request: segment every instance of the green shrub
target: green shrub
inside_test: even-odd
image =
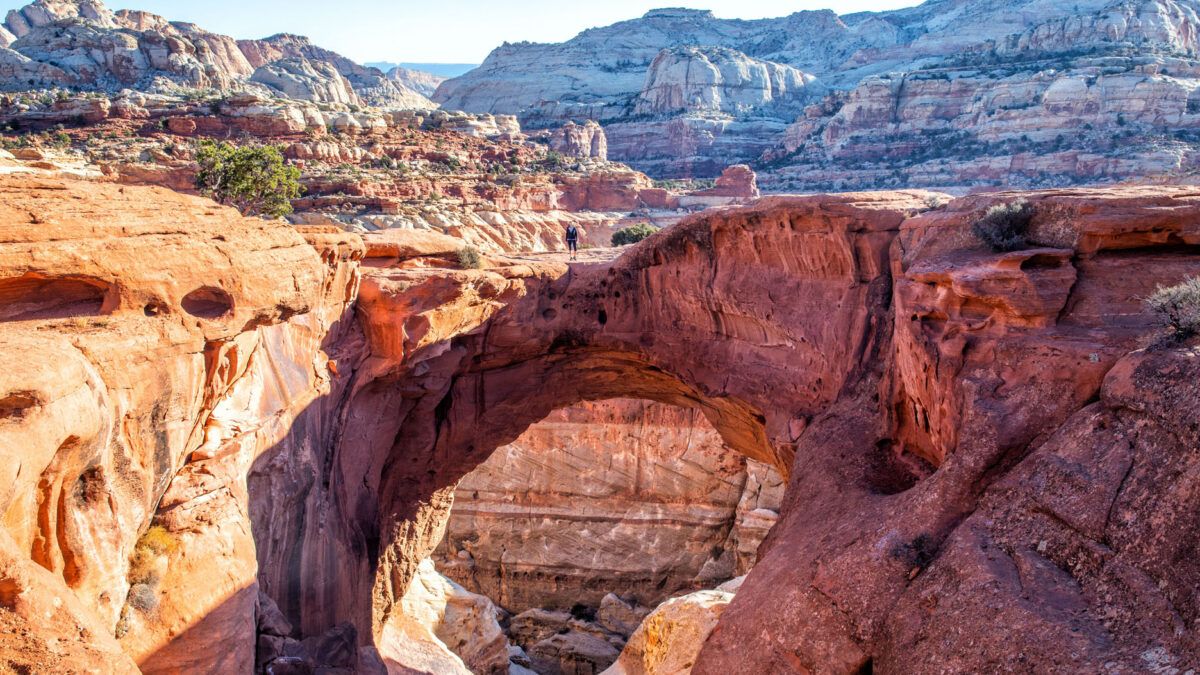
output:
[[[1200,333],[1200,277],[1192,277],[1177,285],[1169,287],[1159,286],[1156,292],[1146,299],[1146,306],[1159,316],[1163,324],[1172,331],[1172,337],[1178,341],[1183,341]]]
[[[637,243],[656,233],[658,229],[647,223],[639,223],[639,224],[619,230],[612,235],[612,245],[615,247],[623,246]]]
[[[196,156],[200,166],[196,181],[198,190],[222,204],[232,205],[247,216],[283,217],[292,212],[291,200],[300,196],[299,169],[286,163],[279,146],[237,146],[227,143],[206,140],[200,143]]]
[[[993,206],[971,227],[975,235],[995,252],[1006,252],[1019,250],[1028,246],[1026,238],[1034,213],[1033,206],[1023,200]]]
[[[468,245],[460,249],[457,253],[457,260],[460,268],[465,269],[480,269],[482,266],[482,256],[477,248]]]

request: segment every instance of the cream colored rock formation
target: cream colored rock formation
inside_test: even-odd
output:
[[[724,610],[733,599],[734,593],[717,590],[705,590],[671,599],[658,606],[638,628],[614,665],[601,675],[689,675],[708,636],[716,626]]]
[[[385,627],[379,646],[380,655],[391,672],[416,671],[443,674],[507,675],[509,666],[508,641],[497,621],[497,609],[488,598],[471,593],[438,574],[432,561],[427,559],[420,564],[416,575],[401,602],[400,611],[394,614]]]
[[[581,604],[597,610],[611,593],[650,607],[681,591],[708,588],[747,571],[779,508],[784,488],[777,474],[725,447],[717,432],[699,413],[642,401],[620,400],[580,405],[556,412],[524,433],[515,443],[503,447],[459,484],[438,563],[443,573],[516,614],[532,608],[567,610]]]
[[[201,88],[227,92],[244,91],[333,104],[367,104],[393,108],[428,109],[435,107],[426,97],[375,69],[363,67],[339,55],[311,44],[305,37],[279,34],[262,40],[235,40],[188,23],[174,22],[148,12],[129,10],[112,12],[98,0],[37,0],[23,8],[9,12],[0,33],[0,89],[8,91],[55,87],[116,92],[128,87],[162,93]]]
[[[833,10],[797,12],[786,17],[748,21],[717,18],[709,12],[681,9],[654,10],[643,17],[585,31],[561,44],[504,44],[477,69],[441,85],[433,98],[447,108],[517,114],[524,122],[542,126],[591,119],[604,123],[611,158],[660,177],[716,177],[729,163],[755,163],[771,190],[805,192],[908,187],[1039,187],[1114,182],[1163,175],[1159,180],[1184,181],[1196,166],[1200,123],[1200,7],[1192,0],[1082,0],[1078,2],[930,0],[912,8],[838,15]]]

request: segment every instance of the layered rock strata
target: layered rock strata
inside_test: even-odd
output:
[[[367,258],[357,238],[332,229],[301,232],[157,189],[6,177],[0,215],[8,226],[0,250],[4,384],[0,385],[4,532],[0,539],[0,621],[21,665],[110,672],[247,671],[266,652],[281,666],[377,672],[388,665],[377,649],[423,561],[441,539],[458,481],[551,412],[589,399],[636,398],[700,410],[729,447],[777,469],[789,482],[778,522],[758,551],[758,561],[706,640],[691,672],[989,672],[1020,663],[1036,671],[1195,668],[1197,615],[1189,601],[1200,582],[1187,547],[1195,530],[1196,362],[1191,344],[1167,344],[1140,300],[1157,287],[1200,274],[1200,197],[1193,188],[1123,188],[974,196],[936,208],[936,194],[906,192],[777,198],[694,217],[608,261],[576,266],[495,256],[482,269],[458,270],[450,260],[393,247],[388,258]],[[970,227],[991,205],[1022,198],[1034,207],[1027,249],[997,255],[974,238]],[[555,634],[527,658],[562,663],[564,637]]]
[[[438,551],[439,570],[475,592],[484,594],[515,615],[529,609],[569,610],[583,606],[596,611],[609,593],[651,608],[680,591],[708,588],[747,571],[763,538],[776,518],[783,486],[776,474],[724,447],[718,434],[698,412],[639,401],[614,401],[580,405],[556,412],[495,453],[458,485],[445,540]]]
[[[235,40],[188,23],[174,22],[148,12],[129,10],[111,11],[99,1],[36,0],[28,6],[8,13],[0,39],[0,88],[9,91],[55,87],[113,92],[128,88],[160,93],[187,90],[251,91],[316,102],[349,105],[365,104],[410,109],[430,109],[435,107],[426,97],[376,69],[363,67],[339,55],[312,45],[306,38],[281,34],[261,40]]]
[[[716,176],[729,163],[754,162],[772,191],[811,191],[907,187],[1046,187],[1142,180],[1149,174],[1182,183],[1196,170],[1200,7],[1190,0],[1092,0],[1072,3],[930,0],[914,8],[840,15],[825,9],[754,21],[715,18],[710,12],[676,9],[651,11],[642,18],[588,30],[561,44],[504,44],[477,69],[441,85],[433,98],[447,108],[519,115],[526,124],[540,126],[596,120],[605,126],[611,157],[659,177]]]

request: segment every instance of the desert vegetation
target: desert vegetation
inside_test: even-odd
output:
[[[995,253],[1008,252],[1022,249],[1028,245],[1027,234],[1034,215],[1034,207],[1024,200],[1022,200],[991,206],[982,217],[973,223],[972,232]]]
[[[652,235],[658,231],[655,227],[647,223],[640,223],[629,227],[621,229],[614,233],[612,237],[612,245],[616,247],[634,244],[643,240]]]
[[[1172,286],[1160,286],[1146,301],[1147,306],[1170,332],[1170,338],[1175,341],[1182,342],[1200,333],[1200,277],[1192,277],[1179,284]]]
[[[250,145],[236,146],[229,143],[207,140],[200,143],[196,153],[199,170],[196,181],[197,187],[202,193],[221,203],[233,206],[245,215],[275,218],[286,216],[292,212],[291,200],[300,197],[300,169],[287,164],[279,147],[271,145]]]

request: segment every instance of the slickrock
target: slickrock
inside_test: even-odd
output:
[[[779,519],[691,667],[693,673],[999,671],[1196,669],[1195,593],[1200,572],[1188,554],[1197,528],[1196,345],[1168,344],[1141,300],[1157,286],[1200,275],[1200,192],[1190,187],[1133,187],[978,195],[956,200],[916,191],[767,198],[694,216],[610,258],[579,265],[491,255],[480,269],[456,269],[436,256],[369,260],[358,236],[247,218],[198,198],[120,184],[0,176],[0,514],[0,620],[21,664],[167,672],[208,667],[245,673],[264,655],[281,669],[386,671],[379,651],[423,561],[442,539],[458,482],[551,413],[589,400],[645,399],[702,413],[729,448],[776,469],[788,481]],[[566,621],[525,649],[525,660],[566,671],[593,668],[625,638],[565,612],[525,622],[535,632]],[[1027,249],[995,254],[972,235],[972,224],[992,205],[1024,198],[1034,208]],[[738,513],[756,513],[760,490],[740,493]],[[486,604],[470,602],[465,615],[483,621]]]

